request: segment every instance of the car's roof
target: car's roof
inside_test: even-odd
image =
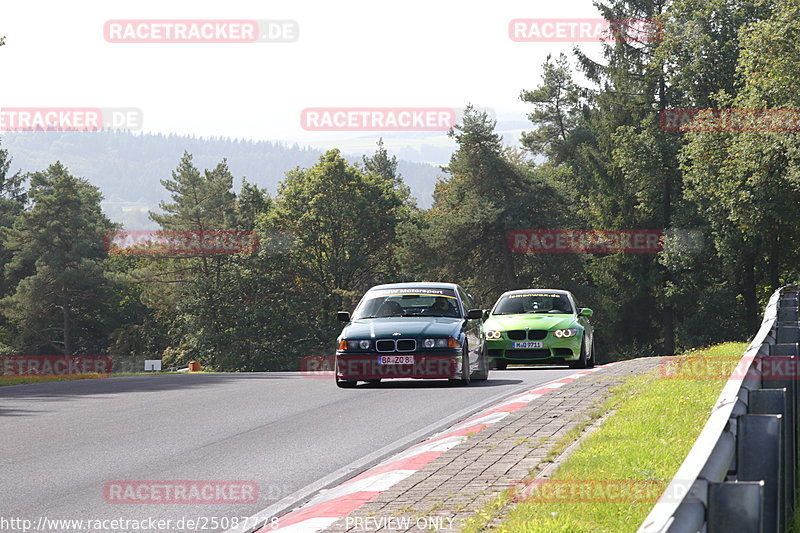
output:
[[[529,289],[522,289],[509,291],[505,292],[502,296],[514,294],[537,293],[550,293],[563,294],[567,295],[571,292],[564,290],[559,289],[535,288]]]
[[[459,285],[453,283],[431,282],[404,282],[402,283],[383,284],[374,286],[369,290],[380,289],[407,288],[426,288],[447,289],[451,289],[455,290]]]

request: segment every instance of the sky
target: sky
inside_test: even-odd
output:
[[[555,2],[412,0],[394,3],[353,0],[332,1],[236,0],[216,1],[152,0],[122,1],[4,0],[0,9],[0,35],[6,35],[6,46],[0,48],[4,84],[0,92],[0,110],[5,107],[66,107],[133,108],[141,111],[142,131],[285,141],[318,146],[364,134],[351,131],[306,131],[300,122],[304,108],[378,107],[383,108],[462,108],[468,103],[491,109],[500,120],[524,120],[531,107],[519,100],[520,90],[533,88],[540,82],[541,66],[547,55],[572,50],[572,42],[514,42],[509,35],[509,21],[519,18],[589,18],[598,16],[590,0],[560,0]],[[133,19],[208,19],[287,20],[295,23],[299,36],[291,42],[220,43],[167,43],[107,42],[103,32],[107,21]],[[404,142],[402,134],[384,134],[390,147]],[[601,49],[598,43],[581,43],[581,48],[594,56]]]

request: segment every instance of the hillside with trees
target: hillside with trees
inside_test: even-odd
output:
[[[508,87],[530,105],[530,127],[520,149],[507,146],[487,114],[469,107],[450,135],[458,147],[433,188],[432,206],[414,203],[406,170],[380,145],[357,161],[333,149],[323,153],[283,147],[286,157],[303,157],[304,163],[281,174],[279,185],[251,179],[263,161],[254,161],[233,142],[225,141],[214,159],[194,157],[192,142],[176,138],[170,158],[149,151],[147,137],[126,137],[138,159],[117,158],[113,151],[87,164],[101,169],[119,163],[161,182],[146,200],[161,202],[151,221],[166,230],[216,229],[257,232],[261,243],[256,253],[199,256],[107,254],[102,237],[116,227],[101,208],[103,181],[86,181],[83,169],[58,163],[66,143],[103,142],[90,134],[72,135],[52,144],[35,172],[20,174],[4,143],[0,156],[0,345],[4,353],[146,355],[172,366],[195,360],[217,370],[293,370],[304,356],[332,353],[340,326],[334,312],[351,309],[364,290],[375,283],[414,280],[461,282],[487,308],[506,289],[553,286],[573,291],[582,305],[594,308],[600,361],[674,352],[726,340],[741,340],[754,330],[762,303],[777,287],[798,280],[800,257],[800,134],[796,131],[671,131],[659,121],[665,109],[691,108],[800,109],[800,7],[793,1],[730,0],[611,0],[598,4],[606,19],[659,19],[664,37],[657,40],[622,39],[605,43],[601,60],[595,62],[577,49],[572,56],[549,57],[538,87]],[[615,229],[645,228],[699,234],[698,247],[669,240],[658,254],[513,254],[506,239],[511,230],[536,228]]]

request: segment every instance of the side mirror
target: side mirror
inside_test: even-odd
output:
[[[483,316],[483,310],[479,309],[469,309],[467,313],[467,319],[481,319]]]
[[[338,312],[337,313],[337,319],[340,321],[345,322],[349,322],[350,320],[350,312],[340,311]]]
[[[593,314],[593,310],[589,308],[580,308],[579,310],[579,314],[580,316],[591,317]]]
[[[484,311],[483,309],[483,314],[482,318],[484,321],[488,319],[490,314],[490,310],[489,309],[485,309]]]

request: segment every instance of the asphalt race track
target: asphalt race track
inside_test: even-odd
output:
[[[295,373],[193,374],[114,378],[0,387],[0,518],[29,519],[36,525],[40,519],[102,519],[171,520],[173,531],[177,520],[246,517],[262,511],[275,513],[322,488],[345,479],[388,456],[505,397],[576,372],[559,366],[491,371],[489,381],[456,388],[443,381],[391,381],[350,390],[337,389],[331,377],[311,377]],[[169,481],[174,480],[250,481],[258,485],[259,499],[251,503],[196,504],[108,503],[103,495],[106,484],[121,481]],[[227,529],[207,527],[207,531]]]

